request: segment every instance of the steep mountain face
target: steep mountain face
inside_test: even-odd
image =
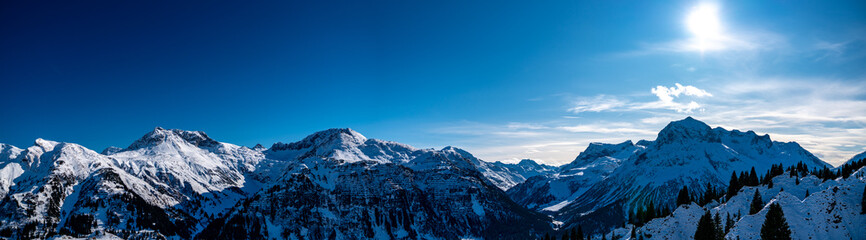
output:
[[[34,145],[22,151],[16,155],[10,154],[4,169],[11,168],[15,174],[11,174],[10,179],[4,179],[3,182],[11,182],[7,192],[0,203],[0,236],[4,237],[35,238],[44,238],[54,233],[63,216],[60,210],[65,198],[75,191],[75,187],[93,171],[111,166],[111,161],[104,156],[76,144],[60,143],[41,139],[37,139]]]
[[[633,144],[630,140],[619,144],[591,143],[585,151],[581,152],[573,162],[560,167],[557,173],[545,175],[539,175],[528,179],[524,182],[508,190],[508,195],[517,202],[531,209],[549,211],[557,211],[582,194],[587,188],[604,179],[626,159],[637,151],[642,150],[644,146]]]
[[[131,237],[139,233],[143,233],[142,229],[150,229],[164,236],[177,236],[183,238],[190,238],[201,219],[192,216],[188,210],[174,207],[180,202],[170,196],[163,194],[149,184],[119,169],[110,167],[98,170],[85,179],[78,187],[79,189],[66,198],[62,207],[64,217],[59,225],[59,234],[77,237],[88,237],[97,230],[111,233],[117,236]]]
[[[747,171],[754,167],[760,173],[766,172],[772,164],[782,164],[787,167],[802,162],[811,168],[822,168],[830,165],[820,160],[795,143],[772,142],[768,135],[760,136],[751,131],[743,132],[736,130],[730,131],[720,128],[711,128],[704,123],[690,117],[679,121],[672,122],[661,131],[655,141],[639,141],[638,148],[605,177],[592,185],[574,192],[563,206],[554,215],[558,220],[566,223],[565,227],[581,225],[585,227],[601,229],[624,222],[625,217],[632,207],[648,205],[651,201],[655,206],[672,206],[678,192],[685,185],[695,193],[704,192],[707,185],[726,187],[731,173]],[[553,207],[547,210],[558,210]]]
[[[5,197],[10,188],[14,183],[14,179],[21,175],[24,171],[21,164],[13,160],[16,160],[23,150],[14,146],[9,145],[5,144],[0,144],[0,197]]]
[[[275,184],[260,191],[237,206],[228,214],[209,225],[197,238],[203,239],[226,238],[234,239],[282,237],[296,239],[352,239],[433,238],[452,239],[468,237],[503,238],[523,238],[549,230],[549,221],[546,216],[529,211],[509,200],[502,190],[493,185],[476,167],[479,160],[462,150],[450,147],[441,150],[417,149],[401,144],[365,138],[356,132],[346,129],[332,129],[314,134],[299,142],[274,144],[266,153],[268,157],[293,162]]]

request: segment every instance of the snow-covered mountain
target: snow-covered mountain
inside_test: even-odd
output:
[[[263,236],[277,236],[298,229],[297,236],[315,237],[316,232],[304,230],[313,215],[342,231],[330,232],[345,237],[364,237],[369,233],[354,231],[364,217],[379,209],[378,222],[370,226],[379,231],[375,238],[387,238],[385,233],[447,238],[470,236],[490,236],[507,237],[544,232],[550,229],[548,217],[525,209],[509,199],[501,189],[495,179],[514,181],[549,170],[549,166],[526,163],[515,165],[485,162],[460,149],[448,147],[441,150],[419,149],[399,143],[369,139],[350,129],[332,129],[316,133],[299,142],[274,144],[269,150],[257,145],[254,149],[216,141],[202,132],[156,128],[125,148],[109,147],[100,154],[79,145],[38,139],[33,146],[23,149],[0,143],[0,209],[0,238],[25,238],[114,236],[122,238],[192,238],[209,225],[209,229],[236,226],[223,224],[234,217],[260,214],[263,208],[246,208],[255,201],[267,206],[292,202],[279,195],[274,195],[275,191],[293,189],[317,198],[293,199],[295,209],[329,210],[338,215],[314,215],[281,208],[283,224],[276,235],[272,226]],[[524,227],[514,229],[504,223],[522,222]]]
[[[447,147],[441,150],[418,149],[402,144],[366,138],[350,129],[332,129],[316,133],[298,142],[290,143],[277,143],[265,152],[267,157],[292,162],[285,170],[285,174],[272,185],[258,192],[237,206],[224,217],[215,221],[196,238],[203,239],[227,238],[236,239],[259,238],[322,239],[367,239],[420,238],[449,239],[480,237],[485,238],[523,238],[549,230],[551,225],[547,216],[529,211],[508,199],[504,192],[485,178],[477,166],[487,165],[470,154],[457,148]]]
[[[604,151],[594,150],[592,144],[586,152],[601,152],[601,154],[585,154],[588,161],[582,161],[580,157],[569,165],[583,167],[600,159],[611,167],[597,172],[600,176],[587,181],[589,185],[575,184],[565,181],[552,181],[551,187],[565,182],[577,187],[566,188],[546,187],[531,179],[509,191],[510,195],[528,207],[546,206],[546,210],[552,211],[556,219],[565,223],[565,228],[579,225],[596,229],[606,228],[624,222],[627,212],[634,206],[643,206],[651,202],[658,206],[672,206],[678,192],[684,185],[695,192],[703,192],[708,184],[719,187],[726,187],[732,172],[748,171],[753,167],[760,173],[767,171],[773,163],[791,166],[801,162],[812,168],[822,168],[831,166],[817,158],[794,142],[773,142],[768,135],[761,136],[751,131],[728,130],[721,128],[712,128],[704,123],[689,117],[682,120],[672,122],[662,129],[654,141],[641,140],[636,145],[628,142],[616,145],[603,145]],[[516,189],[540,189],[528,191],[533,197],[521,198]]]
[[[38,139],[32,147],[22,150],[4,144],[2,178],[4,198],[0,202],[0,237],[25,238],[43,238],[57,234],[84,236],[99,231],[126,238],[151,231],[161,234],[190,238],[210,221],[209,216],[221,213],[251,192],[257,191],[261,184],[256,179],[265,177],[256,175],[256,164],[268,162],[262,153],[243,147],[215,141],[202,132],[171,130],[156,128],[125,149],[110,148],[100,154],[76,144],[56,142]]]

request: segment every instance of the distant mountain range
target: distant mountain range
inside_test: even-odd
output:
[[[694,215],[701,206],[674,206],[678,191],[685,186],[696,193],[706,191],[706,186],[725,188],[732,173],[754,170],[764,173],[774,164],[793,166],[799,163],[811,169],[832,168],[794,142],[774,142],[766,135],[714,128],[690,117],[667,125],[654,141],[628,141],[618,144],[592,143],[570,163],[559,167],[523,160],[518,163],[486,162],[459,148],[419,149],[404,144],[367,138],[351,129],[330,129],[312,134],[297,142],[273,144],[269,149],[260,145],[250,148],[216,141],[203,132],[156,128],[125,148],[110,147],[99,153],[76,144],[37,139],[33,145],[24,149],[0,143],[0,239],[49,238],[202,239],[532,239],[580,226],[588,233],[616,235],[636,207],[651,204],[673,208],[673,215],[651,221],[641,229],[646,238],[691,231],[688,227],[672,228],[669,221],[696,221]],[[766,199],[789,203],[783,209],[817,209],[834,199],[828,187],[840,187],[845,194],[862,196],[864,177],[832,180],[835,184],[819,183],[804,176],[804,184],[790,185],[780,176],[772,179],[791,193],[762,189]],[[847,226],[832,235],[862,240],[864,231],[853,229],[866,218],[845,213],[847,218],[824,228]],[[824,197],[815,204],[797,204],[803,188]],[[715,204],[715,211],[732,211],[739,198],[750,199],[739,194],[724,204]],[[754,227],[738,225],[735,236],[754,237]],[[846,197],[844,209],[856,207]],[[747,215],[737,221],[754,223]]]

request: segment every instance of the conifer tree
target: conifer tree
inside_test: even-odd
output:
[[[685,204],[689,204],[691,201],[687,187],[688,186],[683,186],[683,187],[680,191],[677,198],[677,206],[679,206]]]
[[[652,219],[655,218],[655,210],[653,201],[650,201],[649,205],[646,211],[645,219],[641,222],[647,222]]]
[[[739,183],[738,178],[735,171],[733,173],[732,171],[731,181],[730,179],[727,193],[726,198],[729,199],[733,196],[740,190],[741,186]]]
[[[565,231],[561,237],[562,240],[571,240],[570,235],[569,237],[568,231]]]
[[[750,206],[750,209],[749,216],[758,212],[764,207],[764,202],[763,204],[762,199],[758,190],[756,188],[755,193]]]
[[[750,173],[749,172],[748,186],[756,186],[759,184],[759,180],[755,170],[754,167],[752,167]]]
[[[806,198],[810,196],[810,193],[808,189],[807,188],[804,198]]]
[[[724,233],[721,224],[721,219],[718,213],[717,212],[714,216],[713,221],[714,234],[715,238],[714,239],[720,240],[724,239]]]
[[[580,225],[578,225],[577,233],[572,235],[572,239],[577,240],[583,240],[584,238],[584,234]]]
[[[781,207],[778,203],[771,204],[767,213],[766,218],[761,228],[761,239],[766,240],[791,240],[791,232],[784,216],[783,211]]]
[[[721,233],[717,233],[717,228],[714,222],[713,218],[708,209],[703,216],[700,218],[694,237],[695,240],[718,240]]]

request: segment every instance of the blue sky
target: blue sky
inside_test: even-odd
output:
[[[146,2],[112,1],[87,3],[15,1],[0,6],[0,102],[4,103],[0,123],[0,141],[26,148],[37,138],[78,143],[98,151],[112,145],[124,147],[156,126],[204,131],[218,140],[249,146],[297,140],[315,131],[336,127],[350,127],[371,138],[402,142],[419,147],[459,146],[490,162],[531,158],[553,164],[569,163],[589,142],[615,142],[652,138],[667,122],[691,116],[715,126],[769,133],[774,140],[796,141],[834,166],[866,148],[866,2],[860,1],[545,1],[538,3],[515,1],[378,1],[374,2],[280,1],[252,4],[237,2]]]

